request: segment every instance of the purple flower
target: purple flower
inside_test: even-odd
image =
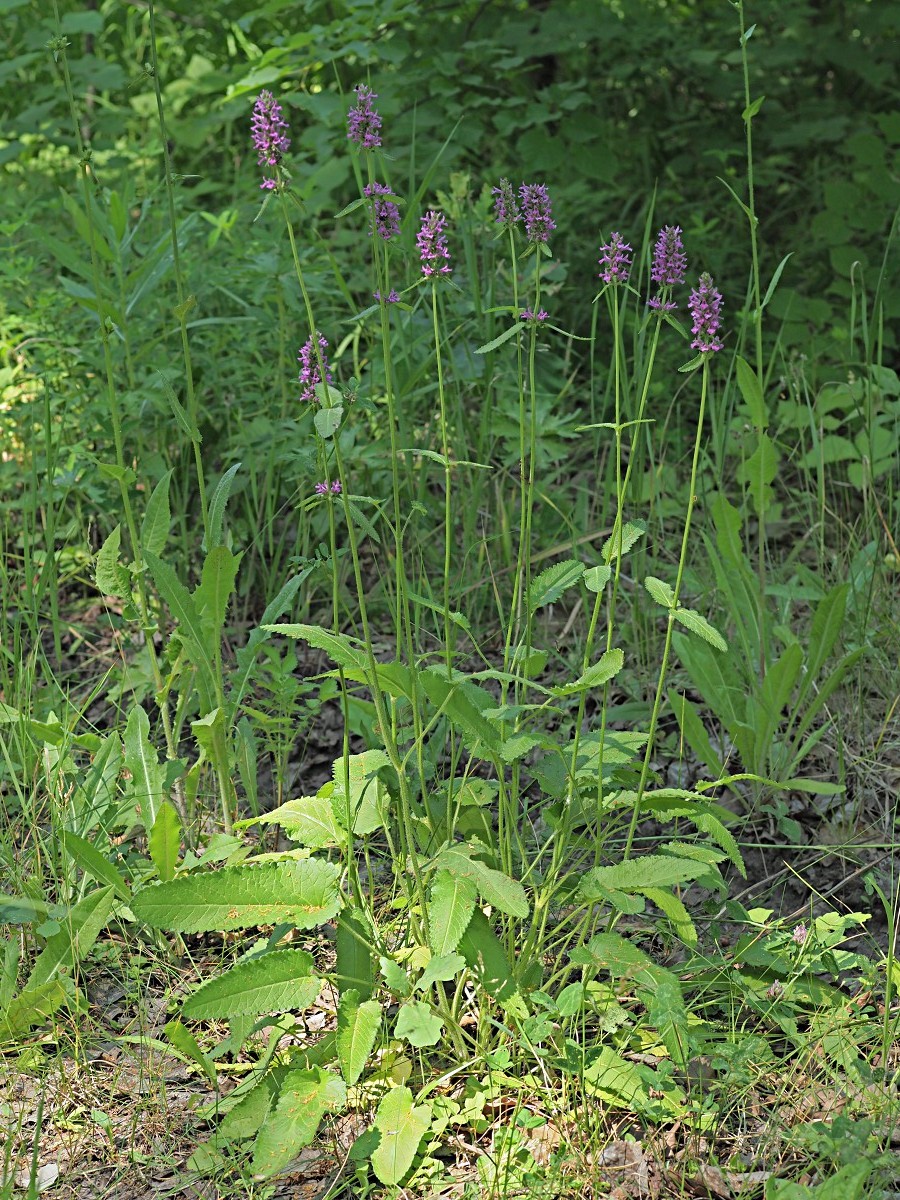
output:
[[[717,335],[719,330],[722,305],[722,296],[715,287],[713,279],[709,273],[703,273],[700,277],[698,288],[690,293],[689,308],[693,322],[692,329],[694,336],[691,346],[703,353],[720,351],[723,345]]]
[[[399,303],[400,297],[396,290],[392,289],[389,293],[387,297],[384,298],[386,303]],[[375,300],[380,301],[382,298],[380,291],[376,290],[373,294]]]
[[[611,234],[609,242],[601,246],[601,255],[597,262],[603,269],[599,272],[599,276],[606,284],[627,282],[632,260],[632,247],[624,242],[622,236],[618,231]]]
[[[524,184],[520,186],[519,193],[527,240],[532,243],[547,243],[550,233],[557,228],[551,217],[551,204],[546,184]]]
[[[285,135],[289,127],[283,116],[283,110],[270,91],[263,90],[255,102],[251,124],[252,141],[257,152],[259,165],[272,167],[277,165],[289,147],[290,139]],[[276,180],[265,177],[260,186],[264,189],[271,189],[277,186]]]
[[[301,402],[317,403],[316,387],[322,382],[318,359],[314,349],[312,335],[301,348],[298,357],[301,367],[299,375],[299,382],[304,385],[300,395]],[[328,341],[319,333],[318,342],[321,358],[325,371],[327,384],[332,384],[332,374],[329,368],[326,356]]]
[[[446,225],[446,217],[440,211],[430,210],[423,217],[417,239],[417,247],[420,253],[420,259],[422,266],[422,274],[426,277],[431,277],[437,274],[446,275],[451,274],[451,268],[448,264],[450,256],[444,232]],[[444,261],[441,265],[436,265]]]
[[[520,314],[520,320],[527,322],[543,322],[548,319],[549,313],[541,308],[536,315],[531,309],[525,309]]]
[[[684,282],[687,262],[683,246],[680,226],[666,226],[659,232],[655,247],[651,269],[651,280],[659,285],[657,295],[648,302],[649,307],[667,312],[676,309],[677,305],[669,299],[669,289]]]
[[[316,494],[320,495],[324,495],[328,493],[329,489],[329,485],[325,482],[317,482],[315,485],[315,490]]]
[[[336,495],[341,494],[342,490],[341,484],[339,480],[334,480],[330,485],[326,482],[316,482],[315,489],[316,494],[321,495],[333,494]]]
[[[371,210],[372,216],[372,226],[369,232],[370,237],[374,232],[386,242],[400,233],[400,216],[398,206],[391,200],[384,198],[392,194],[390,188],[375,181],[364,188],[364,195],[372,200]]]
[[[521,214],[513,188],[508,179],[501,178],[499,186],[491,190],[495,198],[494,207],[496,222],[508,229],[513,228],[521,218]]]
[[[348,138],[363,150],[370,150],[381,146],[381,117],[373,107],[371,102],[378,97],[366,84],[360,84],[355,88],[357,103],[350,110],[348,116]]]
[[[808,935],[808,930],[805,924],[801,923],[796,926],[792,932],[792,940],[796,945],[801,946],[805,943]]]

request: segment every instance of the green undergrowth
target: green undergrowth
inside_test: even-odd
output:
[[[732,5],[721,34],[730,90],[695,47],[688,61],[721,104],[709,117],[699,171],[633,177],[638,200],[613,196],[584,251],[584,197],[527,122],[514,146],[491,140],[524,83],[514,51],[493,114],[456,122],[457,80],[437,136],[430,110],[419,128],[402,107],[401,68],[366,73],[367,37],[399,52],[419,5],[392,5],[377,29],[360,4],[331,15],[316,66],[294,76],[297,39],[254,45],[278,13],[221,14],[227,47],[187,26],[188,59],[154,0],[139,15],[57,8],[32,27],[17,71],[40,85],[7,152],[22,210],[3,212],[5,291],[28,290],[4,312],[0,692],[0,1051],[7,1092],[0,1195],[38,1194],[63,1159],[75,1176],[94,1155],[106,1194],[127,1195],[144,1177],[263,1198],[313,1176],[322,1196],[744,1195],[793,1200],[890,1196],[898,1174],[895,793],[897,762],[896,482],[900,386],[893,362],[890,190],[861,131],[844,148],[859,164],[852,200],[832,186],[810,235],[831,252],[824,312],[802,299],[800,268],[820,257],[775,240],[767,200],[789,125],[763,105],[764,86],[797,88],[751,6]],[[145,63],[131,102],[116,67],[127,47]],[[883,137],[891,135],[873,59],[869,98]],[[113,1085],[141,1097],[134,1111],[99,1099]],[[503,28],[522,34],[523,6],[503,5]],[[866,261],[842,250],[859,223]],[[196,149],[198,176],[177,165],[186,145]],[[545,22],[564,33],[574,2]],[[435,49],[432,74],[447,86],[447,64]],[[600,25],[632,18],[604,5]],[[715,185],[728,217],[702,199]],[[409,89],[423,64],[409,47]]]

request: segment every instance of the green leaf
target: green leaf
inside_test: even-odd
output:
[[[597,934],[589,940],[586,946],[574,948],[570,956],[572,963],[607,971],[615,980],[634,974],[652,965],[651,957],[628,939],[618,934],[609,932]]]
[[[603,565],[590,568],[585,571],[583,576],[583,580],[588,590],[596,594],[603,590],[612,577],[612,568],[608,565]]]
[[[448,679],[445,668],[435,667],[419,672],[419,682],[423,691],[433,705],[442,710],[457,729],[470,753],[483,757],[487,755],[498,754],[500,750],[500,736],[496,726],[482,715],[483,710],[495,706],[494,697],[467,679]]]
[[[26,990],[35,989],[63,974],[71,971],[76,963],[81,961],[92,947],[108,918],[113,906],[115,895],[113,887],[107,886],[87,894],[69,912],[62,927],[49,938],[43,950],[36,960],[26,985]]]
[[[70,997],[59,978],[54,978],[42,984],[27,987],[6,1006],[5,1011],[0,1012],[0,1044],[15,1041],[56,1012]]]
[[[667,693],[669,703],[676,716],[682,736],[695,754],[714,777],[724,774],[724,764],[720,756],[714,749],[697,708],[684,696],[677,693],[670,688]]]
[[[798,707],[802,706],[815,683],[825,662],[831,654],[844,623],[849,586],[845,583],[832,588],[817,604],[809,635],[806,669],[800,685],[798,697]]]
[[[147,503],[141,529],[141,545],[143,550],[149,550],[156,555],[161,553],[167,541],[171,523],[171,516],[169,500],[169,488],[173,472],[170,468],[161,478],[154,489]]]
[[[774,294],[783,272],[793,252],[789,252],[780,262],[773,275],[761,304],[761,309],[765,309]]]
[[[452,845],[444,848],[437,856],[433,863],[435,870],[448,872],[455,877],[469,880],[475,887],[484,902],[514,917],[526,920],[530,910],[525,891],[521,884],[473,857],[473,849],[463,845]]]
[[[95,847],[85,839],[68,830],[62,830],[60,836],[63,847],[68,855],[88,876],[111,887],[119,899],[127,902],[130,897],[130,890],[124,878],[114,865]]]
[[[204,544],[204,549],[208,551],[214,550],[222,544],[222,534],[225,509],[229,498],[234,477],[242,464],[238,462],[230,467],[220,479],[216,487],[209,505],[207,534]]]
[[[128,794],[139,811],[145,830],[152,830],[160,806],[166,796],[165,770],[158,760],[156,750],[151,746],[149,738],[150,725],[148,716],[142,706],[136,704],[129,714],[126,724],[124,741],[125,753],[125,766],[131,775]]]
[[[430,1127],[431,1111],[428,1105],[414,1107],[412,1093],[406,1086],[394,1087],[383,1096],[376,1114],[374,1125],[380,1136],[380,1141],[370,1157],[374,1173],[380,1182],[388,1186],[399,1184],[411,1166],[423,1136]]]
[[[479,354],[489,353],[512,338],[523,326],[520,324],[514,324],[492,340],[476,348],[474,353]]]
[[[649,1098],[647,1088],[636,1064],[624,1060],[609,1047],[603,1047],[584,1072],[584,1085],[589,1094],[600,1097],[610,1106],[640,1112],[645,1108]]]
[[[765,95],[760,95],[747,106],[742,112],[742,118],[745,123],[749,123],[752,119],[759,111],[765,98]]]
[[[206,645],[204,630],[193,598],[178,578],[173,568],[151,552],[147,551],[144,556],[157,589],[178,624],[178,633],[190,661],[202,678],[205,708],[212,707],[212,698],[215,694],[215,680],[212,659]]]
[[[675,620],[702,638],[717,649],[723,652],[727,651],[728,645],[722,636],[702,615],[693,610],[679,606],[671,611]]]
[[[356,641],[343,634],[335,634],[319,627],[301,624],[269,624],[262,626],[264,631],[303,640],[315,648],[323,650],[330,658],[341,666],[367,672],[368,668],[368,661],[363,649],[357,649],[351,642]]]
[[[228,603],[233,592],[240,559],[225,546],[219,545],[210,550],[204,559],[200,584],[192,595],[204,638],[204,645],[209,655],[214,658],[224,625]]]
[[[481,987],[491,996],[495,998],[506,1011],[517,1018],[523,1018],[529,1014],[515,979],[505,948],[494,932],[487,918],[480,909],[476,909],[459,944],[459,951]]]
[[[337,1076],[319,1067],[290,1071],[285,1077],[277,1103],[257,1135],[251,1169],[255,1174],[269,1176],[286,1166],[302,1148],[313,1140],[323,1116],[330,1109],[342,1106],[346,1100],[346,1084]]]
[[[436,873],[431,888],[431,896],[428,908],[429,938],[432,951],[439,958],[454,953],[475,909],[476,887],[473,880],[442,869]]]
[[[337,1018],[336,1047],[343,1078],[351,1086],[357,1082],[374,1045],[381,1022],[381,1005],[372,999],[359,1004],[359,993],[355,990],[348,990],[341,996]]]
[[[312,849],[318,849],[328,846],[339,845],[346,840],[342,823],[338,820],[330,797],[316,796],[305,796],[286,802],[270,812],[262,814],[256,819],[259,824],[279,824],[291,838]]]
[[[135,894],[131,906],[137,918],[155,927],[185,932],[226,931],[264,924],[285,924],[305,929],[320,925],[334,917],[342,905],[339,888],[340,866],[313,858],[284,862],[242,865],[213,872],[180,877],[165,883],[151,884]]]
[[[642,894],[659,908],[671,921],[676,934],[686,945],[696,946],[698,938],[694,924],[685,906],[679,898],[673,893],[662,888],[652,888],[646,887],[642,889]]]
[[[332,437],[340,427],[343,416],[343,405],[339,403],[328,407],[319,407],[315,413],[314,420],[315,429],[322,439],[327,439]]]
[[[170,382],[162,372],[156,372],[173,414],[182,429],[194,443],[198,444],[203,440],[195,423],[191,421],[190,417],[178,398]]]
[[[168,881],[174,877],[180,849],[181,826],[177,811],[168,800],[164,800],[159,807],[156,817],[148,836],[148,847],[151,859],[156,867],[161,880]]]
[[[343,994],[346,990],[355,990],[363,1000],[368,1000],[374,988],[373,935],[369,928],[364,914],[361,910],[349,908],[341,912],[337,920],[335,977],[339,993]]]
[[[166,1035],[173,1046],[184,1055],[199,1065],[213,1087],[217,1087],[217,1076],[215,1067],[208,1055],[204,1053],[194,1036],[179,1020],[173,1019],[165,1025]]]
[[[415,985],[416,990],[423,991],[436,982],[448,982],[455,978],[466,966],[465,959],[459,954],[451,953],[431,958]]]
[[[121,537],[121,526],[117,525],[106,538],[97,555],[95,567],[95,580],[98,588],[103,594],[115,597],[126,597],[130,595],[131,577],[128,571],[119,561],[119,553]]]
[[[657,604],[667,609],[673,609],[675,605],[675,594],[670,585],[655,577],[649,576],[644,579],[645,588]]]
[[[408,973],[397,963],[392,959],[382,956],[379,960],[381,972],[389,989],[396,995],[403,997],[411,996],[412,988]]]
[[[741,464],[736,474],[739,482],[746,485],[753,500],[755,510],[759,515],[769,507],[773,494],[772,483],[777,473],[780,457],[773,443],[766,432],[760,431],[757,436],[757,445],[752,455]]]
[[[540,608],[557,601],[565,592],[579,581],[585,572],[584,564],[577,560],[566,560],[544,570],[530,584],[528,595],[528,607],[532,614]]]
[[[646,532],[646,522],[640,520],[632,522],[626,522],[620,532],[610,536],[603,545],[601,553],[604,563],[611,564],[618,556],[626,554]]]
[[[866,1194],[866,1185],[870,1176],[879,1164],[874,1158],[865,1158],[842,1167],[817,1184],[803,1184],[773,1177],[766,1181],[765,1200],[862,1200]]]
[[[593,664],[581,677],[572,683],[560,688],[551,689],[554,695],[560,697],[573,695],[604,684],[616,675],[622,668],[624,664],[624,655],[621,649],[616,648],[605,652],[597,663]]]
[[[706,864],[672,856],[651,854],[633,858],[612,866],[593,868],[583,876],[579,889],[579,895],[587,901],[591,900],[594,888],[598,885],[604,888],[643,893],[649,888],[669,887],[688,882],[705,873]]]
[[[202,985],[188,997],[183,1006],[184,1015],[193,1019],[212,1020],[234,1016],[304,1010],[316,1001],[323,981],[312,973],[313,959],[305,950],[281,949],[238,963]]]
[[[419,1048],[435,1045],[440,1041],[444,1026],[443,1020],[435,1014],[427,1003],[413,1000],[405,1003],[400,1007],[394,1031],[394,1037],[408,1041],[410,1045]]]

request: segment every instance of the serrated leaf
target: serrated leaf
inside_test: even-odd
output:
[[[429,939],[432,951],[439,958],[454,952],[474,913],[477,891],[473,881],[445,870],[437,872],[431,887],[431,897],[428,907]]]
[[[141,528],[141,548],[156,554],[161,554],[167,540],[171,523],[171,514],[169,500],[169,488],[173,472],[171,468],[161,478],[154,489],[147,503]]]
[[[641,1112],[649,1099],[646,1087],[636,1064],[624,1060],[609,1047],[603,1047],[598,1055],[584,1071],[584,1087],[590,1094],[599,1096],[612,1106]]]
[[[407,972],[397,963],[392,959],[382,956],[379,960],[380,969],[383,977],[389,989],[397,995],[403,997],[409,996],[412,991],[411,981]]]
[[[553,695],[559,697],[569,696],[605,684],[621,670],[624,664],[624,654],[621,649],[615,648],[605,652],[598,662],[589,667],[585,673],[572,683],[559,688],[552,688]]]
[[[419,1145],[431,1122],[431,1111],[428,1105],[414,1107],[412,1093],[406,1086],[393,1088],[383,1096],[376,1114],[374,1125],[380,1136],[380,1141],[370,1157],[375,1175],[381,1183],[389,1186],[399,1184],[411,1166]]]
[[[223,475],[218,482],[209,505],[207,534],[204,544],[204,549],[208,551],[213,550],[220,546],[223,540],[222,533],[225,509],[229,498],[234,478],[242,464],[238,462],[230,467]]]
[[[612,568],[608,565],[601,565],[587,569],[584,573],[583,579],[586,587],[593,593],[599,593],[608,583],[612,576]]]
[[[684,904],[674,893],[663,888],[643,888],[643,894],[663,912],[673,924],[676,934],[686,945],[696,946],[698,940],[696,930],[692,920]]]
[[[336,1047],[343,1077],[349,1086],[356,1083],[373,1048],[381,1022],[381,1005],[371,999],[359,1004],[359,992],[350,989],[341,996],[337,1018]]]
[[[394,1037],[406,1041],[417,1049],[435,1045],[440,1041],[444,1026],[444,1022],[431,1008],[427,1003],[413,1000],[401,1005],[394,1030]]]
[[[54,978],[42,984],[27,987],[10,1001],[0,1016],[0,1044],[17,1040],[57,1011],[70,997],[59,978]]]
[[[95,566],[95,580],[98,588],[103,594],[115,597],[127,597],[130,593],[131,578],[129,572],[118,560],[121,538],[121,526],[117,525],[106,538],[97,555]]]
[[[460,954],[450,953],[434,957],[430,960],[415,984],[416,990],[424,991],[435,982],[448,982],[456,977],[466,966],[465,960]]]
[[[283,1012],[305,1009],[315,1002],[321,989],[322,979],[312,974],[313,958],[303,950],[281,949],[239,963],[203,984],[183,1002],[183,1014],[193,1019],[211,1020],[233,1016]]]
[[[604,888],[643,893],[649,888],[669,887],[692,881],[707,871],[706,864],[690,861],[679,857],[651,854],[606,867],[593,868],[583,877],[579,889],[579,895],[590,902],[594,886],[599,885]]]
[[[644,581],[644,586],[655,602],[667,609],[673,609],[675,602],[675,594],[670,585],[655,577],[651,576],[647,576]]]
[[[337,818],[330,798],[319,796],[304,796],[286,802],[277,808],[256,818],[259,824],[279,824],[291,838],[312,849],[341,844],[346,839],[342,825]]]
[[[579,581],[584,573],[584,564],[577,560],[567,560],[549,567],[532,580],[528,593],[528,602],[529,610],[532,614],[540,608],[556,601],[571,587]]]
[[[149,830],[153,827],[159,808],[166,795],[165,770],[158,760],[156,750],[152,747],[149,737],[150,728],[149,719],[142,706],[136,704],[129,714],[126,724],[124,742],[125,766],[132,776],[128,787],[128,794],[139,810],[145,830]]]
[[[313,858],[284,862],[244,865],[206,873],[180,877],[165,883],[151,884],[135,894],[131,906],[136,917],[157,928],[166,928],[181,932],[226,931],[264,924],[285,924],[306,929],[322,924],[336,915],[342,905],[339,887],[340,867],[336,864]]]
[[[608,538],[601,549],[601,556],[605,564],[611,564],[619,554],[625,555],[645,533],[647,527],[645,521],[627,522],[623,525],[620,533],[616,533]]]
[[[236,577],[241,557],[234,555],[228,547],[219,545],[207,553],[203,564],[200,583],[192,595],[204,638],[204,644],[209,655],[214,657],[216,648],[220,640],[230,598],[234,590]]]
[[[437,871],[446,871],[458,878],[465,878],[472,882],[484,902],[512,916],[527,919],[530,909],[523,885],[503,873],[488,866],[475,857],[469,847],[461,845],[446,846],[437,856],[433,865]]]
[[[536,748],[542,745],[542,739],[526,733],[519,733],[506,738],[502,744],[501,753],[503,760],[508,763],[516,762]]]
[[[148,848],[151,859],[156,867],[161,880],[168,881],[174,877],[180,849],[181,825],[177,811],[169,801],[164,800],[159,807],[156,817],[148,836]]]
[[[62,926],[49,937],[45,946],[35,962],[27,981],[25,990],[35,989],[63,974],[69,973],[77,962],[81,961],[90,950],[107,921],[115,900],[113,887],[106,886],[87,894],[69,911]]]
[[[277,1103],[257,1135],[251,1169],[255,1174],[269,1176],[287,1165],[301,1149],[313,1140],[322,1118],[328,1110],[344,1105],[346,1098],[346,1086],[339,1077],[318,1066],[305,1070],[291,1071],[285,1076]]]
[[[338,665],[367,672],[368,662],[364,651],[353,646],[351,639],[346,635],[333,633],[316,626],[293,624],[273,624],[261,626],[265,632],[276,633],[306,641],[310,645],[327,653]]]
[[[589,940],[586,946],[574,948],[570,956],[571,961],[579,965],[590,966],[607,971],[615,979],[634,974],[652,965],[651,957],[628,939],[618,934],[610,932],[597,934]]]
[[[373,935],[369,929],[363,911],[356,909],[344,909],[340,914],[337,922],[335,979],[340,993],[350,990],[356,990],[365,1001],[371,996],[374,986]]]
[[[724,638],[702,615],[693,610],[682,607],[678,607],[672,610],[674,619],[693,632],[717,649],[723,652],[727,651],[728,647]]]

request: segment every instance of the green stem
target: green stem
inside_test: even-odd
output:
[[[664,646],[646,746],[639,783],[625,844],[623,861],[630,857],[649,774],[649,768],[666,677],[674,623],[674,611],[678,604],[686,561],[692,515],[696,499],[695,490],[708,386],[709,368],[709,355],[703,355],[701,397],[697,423],[689,488],[688,503],[672,605],[668,615]]]

